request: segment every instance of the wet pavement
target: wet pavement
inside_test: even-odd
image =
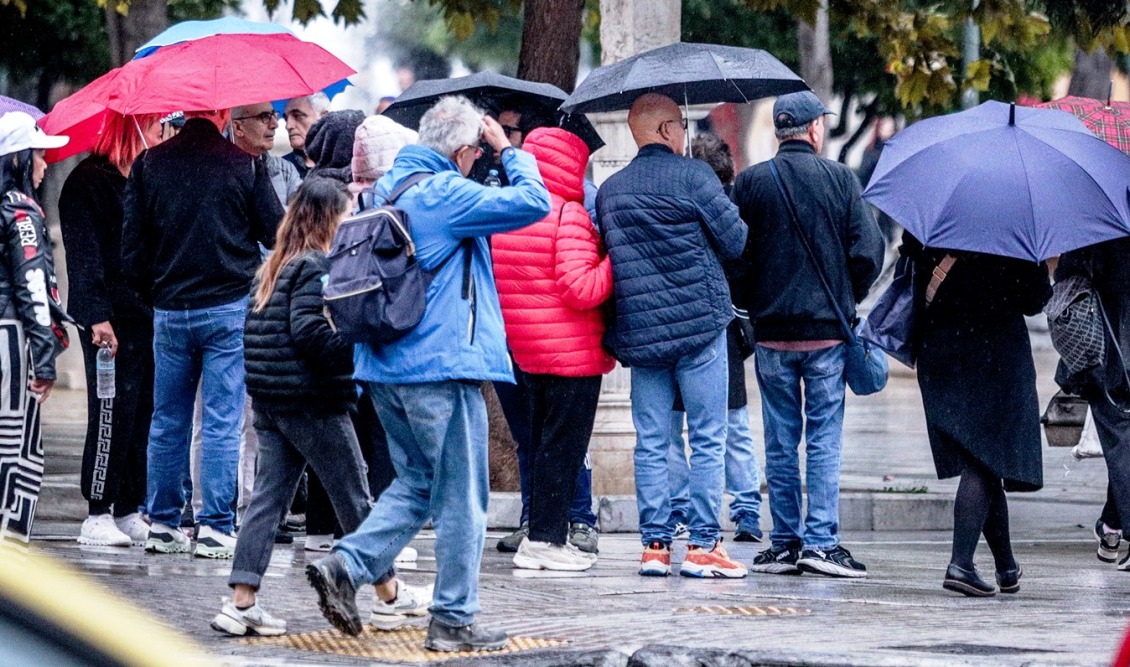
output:
[[[517,659],[531,663],[546,650],[614,649],[628,656],[641,647],[658,644],[744,651],[756,660],[725,662],[702,660],[701,664],[987,665],[1108,664],[1125,628],[1130,610],[1130,575],[1096,560],[1090,530],[1105,494],[1105,468],[1101,459],[1074,463],[1067,450],[1044,449],[1046,489],[1038,493],[1010,495],[1016,553],[1025,570],[1020,595],[973,601],[943,591],[940,586],[949,552],[949,533],[911,530],[848,532],[844,542],[869,568],[871,577],[860,581],[757,575],[736,582],[641,578],[635,574],[640,550],[638,535],[602,535],[600,561],[590,573],[550,575],[511,570],[509,558],[493,549],[497,531],[487,541],[481,584],[483,621],[523,638]],[[261,598],[267,610],[290,621],[290,640],[248,641],[220,637],[207,626],[225,594],[230,563],[176,556],[145,555],[140,549],[81,547],[74,541],[85,507],[77,488],[85,405],[79,392],[58,392],[46,408],[47,472],[35,547],[83,570],[111,590],[153,612],[154,618],[191,637],[212,653],[236,664],[397,664],[439,657],[418,651],[419,633],[376,634],[348,644],[321,619],[301,570],[314,557],[297,546],[277,546]],[[896,372],[887,391],[872,397],[849,399],[845,429],[843,489],[881,494],[926,490],[951,498],[956,484],[934,478],[916,382],[910,373]],[[408,583],[427,584],[434,578],[433,538],[427,532],[413,543],[420,553],[418,568],[401,572]],[[1042,346],[1036,354],[1042,405],[1051,395],[1055,355]],[[730,544],[730,554],[748,564],[761,545]],[[751,414],[758,446],[762,442],[755,391],[751,391]],[[991,560],[983,544],[978,554],[991,577]],[[362,610],[372,595],[366,590]]]

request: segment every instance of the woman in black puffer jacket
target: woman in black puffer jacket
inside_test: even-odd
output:
[[[253,401],[254,426],[261,440],[256,485],[238,537],[229,584],[235,591],[211,624],[218,631],[234,635],[283,635],[286,623],[269,615],[256,604],[256,595],[271,556],[279,520],[289,507],[304,468],[308,465],[322,478],[335,481],[327,490],[342,527],[349,533],[359,527],[370,511],[370,499],[360,449],[348,413],[356,395],[352,378],[352,345],[335,333],[324,314],[323,280],[329,268],[326,253],[351,201],[344,184],[315,177],[300,188],[277,232],[274,252],[257,274],[246,324],[244,341],[247,390]],[[371,623],[384,630],[402,625],[408,615],[424,615],[431,598],[426,589],[398,585],[392,570],[376,583],[377,594]]]

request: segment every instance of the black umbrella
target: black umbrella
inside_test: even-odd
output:
[[[645,52],[616,63],[594,69],[560,108],[563,112],[571,114],[627,110],[640,95],[652,92],[664,94],[683,105],[731,102],[740,103],[809,89],[808,85],[796,74],[765,50],[707,44],[676,43]]]

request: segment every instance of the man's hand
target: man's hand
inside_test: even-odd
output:
[[[35,395],[37,403],[42,404],[49,396],[53,388],[55,381],[37,378],[33,378],[29,383],[28,387],[30,392]]]
[[[486,142],[495,150],[496,154],[500,154],[506,148],[511,147],[509,139],[499,123],[489,116],[483,116],[483,131],[482,140]]]
[[[118,348],[118,342],[112,326],[109,321],[104,321],[91,326],[92,340],[95,345],[100,347],[109,343],[112,355],[116,356]]]

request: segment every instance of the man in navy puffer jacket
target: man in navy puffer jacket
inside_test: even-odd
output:
[[[630,164],[604,182],[597,196],[597,208],[613,269],[615,315],[606,338],[615,356],[632,370],[632,413],[637,435],[635,477],[644,551],[640,575],[668,575],[672,536],[666,455],[670,410],[677,385],[686,405],[692,453],[690,479],[692,494],[689,549],[680,573],[687,576],[745,577],[745,567],[729,559],[719,542],[727,398],[727,354],[725,328],[734,316],[722,262],[740,257],[748,230],[709,165],[681,156],[687,126],[676,103],[663,95],[649,94],[640,97],[629,112],[628,123],[640,151]]]

